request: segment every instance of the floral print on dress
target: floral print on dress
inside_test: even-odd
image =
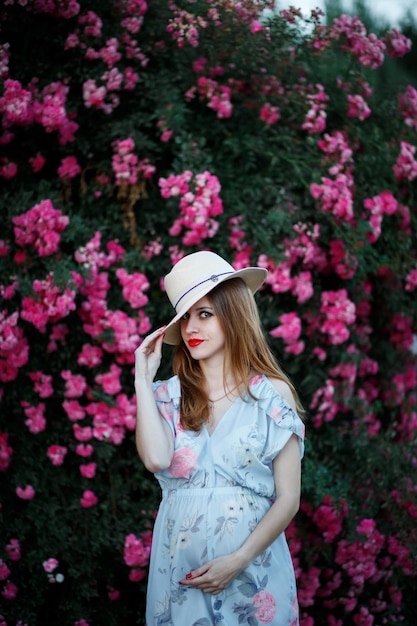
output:
[[[257,376],[251,379],[251,391],[257,399],[249,397],[238,398],[226,412],[211,436],[205,427],[198,433],[184,430],[180,424],[180,385],[177,377],[154,384],[154,393],[160,413],[170,426],[174,437],[174,455],[170,467],[156,475],[162,490],[162,498],[154,528],[147,600],[147,626],[229,626],[244,624],[251,626],[298,626],[298,608],[294,570],[284,532],[238,576],[227,589],[215,596],[179,584],[188,572],[219,556],[227,555],[238,549],[268,511],[276,497],[272,463],[293,434],[297,435],[302,457],[304,429],[302,421],[265,376]]]

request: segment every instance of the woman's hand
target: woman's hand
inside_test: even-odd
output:
[[[148,379],[153,380],[159,367],[161,361],[163,337],[164,337],[165,325],[147,336],[135,351],[135,380]]]
[[[197,588],[206,593],[216,595],[228,587],[231,583],[243,570],[244,566],[236,555],[232,554],[226,556],[220,557],[208,562],[201,567],[194,570],[187,575],[186,579],[178,581],[183,585]]]

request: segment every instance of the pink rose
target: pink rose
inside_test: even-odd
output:
[[[132,569],[129,573],[129,579],[133,582],[138,582],[144,578],[145,578],[146,574],[146,570],[142,569],[143,570],[137,569]]]
[[[15,561],[16,561],[20,560],[21,556],[21,548],[19,540],[15,538],[11,538],[10,541],[5,547],[6,552],[10,560]]]
[[[88,478],[92,478],[95,476],[96,468],[96,463],[90,463],[86,464],[80,465],[80,472],[83,477]]]
[[[253,598],[253,604],[257,609],[255,616],[260,622],[265,623],[269,623],[273,620],[276,613],[276,605],[274,597],[270,593],[263,591],[259,591]]]
[[[19,498],[26,500],[30,500],[35,496],[35,492],[34,488],[30,485],[27,485],[24,489],[20,487],[16,487],[16,493]]]
[[[53,465],[58,466],[63,464],[65,456],[68,450],[65,446],[60,446],[55,444],[48,447],[47,455]]]
[[[1,558],[0,561],[0,580],[4,580],[8,578],[11,572],[9,568],[6,563],[5,564]]]
[[[45,572],[50,573],[54,571],[58,565],[58,560],[54,558],[49,558],[49,559],[43,562],[42,564],[45,571]]]
[[[168,470],[173,477],[180,478],[188,478],[192,472],[196,467],[197,456],[196,452],[190,449],[191,448],[180,448],[174,452],[174,455],[170,466]]]
[[[82,497],[80,500],[80,504],[85,508],[89,508],[97,504],[98,500],[97,496],[95,495],[93,491],[89,490],[85,490]]]
[[[133,534],[130,534],[125,537],[124,552],[124,560],[127,565],[131,567],[147,567],[149,560],[151,546],[146,544],[142,539],[137,537]]]
[[[4,587],[1,593],[1,594],[4,598],[8,600],[12,600],[15,599],[16,595],[17,595],[18,589],[16,585],[9,581],[8,581]]]
[[[86,458],[92,455],[94,451],[93,445],[92,447],[91,444],[78,444],[76,447],[76,454],[84,458]]]

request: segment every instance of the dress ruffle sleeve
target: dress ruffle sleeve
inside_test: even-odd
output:
[[[179,378],[175,376],[167,380],[161,380],[153,382],[153,391],[158,410],[160,414],[167,422],[170,426],[175,438],[179,423],[180,388]]]
[[[252,383],[252,389],[255,395],[258,399],[258,410],[266,416],[266,429],[267,433],[263,455],[263,463],[270,463],[284,447],[293,434],[297,434],[299,445],[301,459],[304,454],[305,425],[297,413],[287,402],[276,389],[270,380],[265,376],[258,376]]]

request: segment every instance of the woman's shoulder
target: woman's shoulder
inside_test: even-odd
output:
[[[290,388],[287,382],[281,379],[267,376],[264,374],[257,374],[251,378],[250,383],[251,387],[256,387],[260,391],[264,391],[269,395],[278,395],[296,412],[296,407],[294,397]]]
[[[180,397],[181,393],[179,378],[175,375],[168,379],[164,380],[158,380],[153,383],[153,387],[154,395],[156,400],[162,402],[168,402],[172,400]]]
[[[296,434],[300,439],[300,441],[304,439],[305,433],[305,426],[297,411],[295,401],[290,387],[286,382],[281,379],[262,374],[251,379],[251,390],[256,397],[258,406],[265,414],[271,418],[271,423],[276,425],[280,429],[286,430]],[[303,456],[303,448],[301,448],[301,453]]]

